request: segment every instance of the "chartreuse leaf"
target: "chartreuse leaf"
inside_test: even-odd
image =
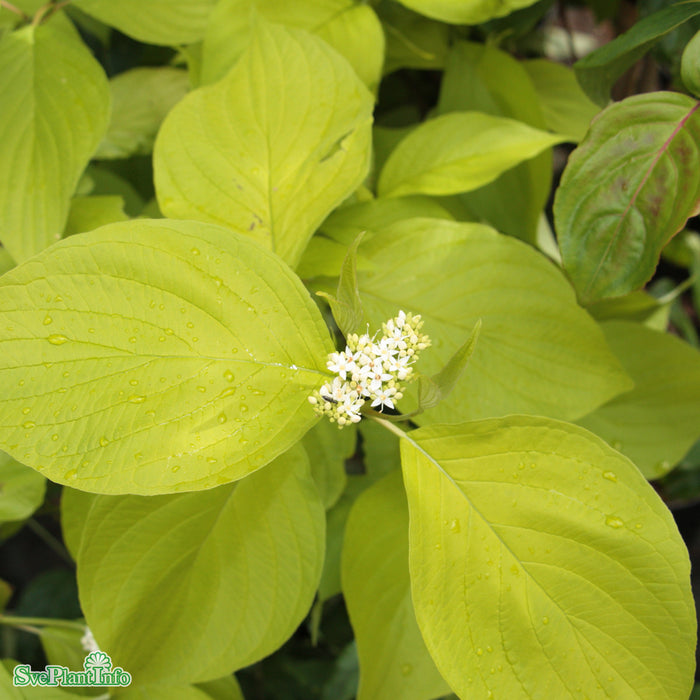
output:
[[[44,500],[46,481],[44,477],[32,469],[20,463],[4,452],[0,452],[0,523],[22,520],[32,515]]]
[[[155,148],[155,179],[159,203],[165,215],[226,224],[249,235],[273,249],[290,264],[295,266],[310,237],[326,215],[359,185],[369,166],[372,97],[345,60],[320,39],[305,32],[268,24],[258,18],[252,42],[235,67],[217,84],[194,91],[174,108],[163,124]]]
[[[130,219],[124,210],[125,203],[122,195],[89,195],[72,197],[70,208],[63,235],[66,236],[91,231],[101,226]]]
[[[434,407],[452,391],[463,373],[476,345],[482,325],[480,318],[475,325],[469,337],[439,372],[431,377],[419,376],[419,386],[418,393],[419,411]]]
[[[547,126],[534,84],[522,64],[506,52],[493,46],[474,42],[458,41],[451,47],[441,85],[437,112],[475,111],[516,120],[536,129],[545,130]],[[552,155],[549,148],[542,153],[503,172],[492,182],[474,191],[459,195],[458,199],[474,214],[470,219],[488,223],[498,230],[535,244],[539,219],[550,194],[552,179]]]
[[[453,24],[478,24],[497,17],[503,17],[518,9],[534,4],[538,0],[463,0],[459,2],[452,0],[398,0],[404,5],[417,12],[432,18]]]
[[[440,672],[460,697],[639,698],[679,700],[688,696],[693,680],[696,621],[690,586],[688,554],[670,513],[634,465],[594,435],[574,425],[537,417],[513,416],[459,425],[434,425],[411,433],[401,443],[403,470],[410,515],[409,542],[411,585],[417,620],[428,648]]]
[[[77,559],[81,604],[98,644],[139,682],[195,682],[211,680],[261,659],[279,647],[292,633],[308,611],[320,577],[324,548],[324,509],[310,475],[308,461],[302,447],[294,447],[268,467],[239,482],[201,492],[147,498],[134,496],[95,496],[87,515]]]
[[[398,197],[413,194],[445,195],[473,190],[494,180],[504,171],[530,158],[563,139],[514,120],[496,117],[476,112],[454,112],[424,122],[402,140],[389,157],[379,177],[378,192],[380,196]]]
[[[322,292],[317,293],[328,301],[335,321],[341,332],[346,336],[352,333],[361,332],[366,320],[357,282],[357,250],[366,232],[361,232],[348,248],[340,273],[337,289],[335,296]]]
[[[0,278],[0,375],[5,388],[0,406],[0,442],[6,451],[58,482],[98,493],[159,493],[203,489],[237,479],[266,464],[294,444],[315,421],[305,398],[325,376],[325,358],[333,348],[321,315],[298,278],[278,257],[234,231],[199,222],[141,220],[116,224],[64,240]]]
[[[522,62],[522,66],[527,72],[535,88],[547,127],[553,131],[567,136],[569,140],[577,143],[582,140],[592,120],[601,109],[589,99],[580,86],[572,69],[559,63],[543,59],[535,59]]]
[[[347,480],[345,469],[345,460],[354,454],[357,437],[355,426],[347,426],[342,430],[338,430],[337,426],[326,420],[321,420],[305,435],[302,442],[310,461],[311,472],[325,506],[327,510],[337,502],[346,486]]]
[[[401,308],[422,315],[433,345],[422,353],[416,369],[427,376],[439,372],[468,336],[480,318],[483,325],[467,369],[448,398],[416,420],[453,422],[523,412],[567,419],[579,418],[632,385],[592,319],[577,305],[571,289],[561,272],[545,257],[517,239],[499,234],[484,225],[432,219],[414,219],[387,226],[361,245],[360,253],[374,263],[373,269],[358,271],[359,285],[371,327],[377,327]]]
[[[17,262],[21,262],[60,238],[67,217],[70,200],[82,172],[106,129],[109,116],[109,90],[103,70],[69,24],[53,20],[39,26],[27,26],[0,37],[0,104],[5,105],[0,112],[0,240]]]
[[[202,39],[206,30],[208,17],[217,0],[150,0],[146,3],[139,0],[121,0],[117,3],[107,0],[73,0],[72,4],[98,20],[142,42],[161,45],[171,45],[191,43]]]
[[[118,697],[128,700],[244,700],[242,693],[236,680],[232,675],[227,677],[195,685],[172,683],[166,680],[160,683],[146,684],[133,683],[127,688],[119,693]]]
[[[439,69],[444,67],[449,47],[449,28],[443,23],[432,20],[413,12],[390,0],[381,0],[376,8],[386,36],[386,53],[384,71],[388,74],[400,68]]]
[[[213,11],[202,48],[202,79],[205,84],[213,82],[224,76],[240,57],[249,42],[255,16],[259,15],[268,21],[312,32],[323,39],[348,60],[358,75],[370,89],[375,90],[380,80],[384,50],[384,37],[380,22],[372,8],[356,0],[315,0],[311,2],[282,3],[277,0],[221,0]]]
[[[112,114],[108,129],[96,153],[96,157],[104,159],[125,158],[135,154],[147,154],[151,153],[157,131],[166,115],[172,108],[189,90],[189,79],[186,71],[169,67],[141,67],[121,73],[109,81],[112,98]]]
[[[570,157],[555,198],[554,215],[564,266],[582,302],[587,303],[606,297],[621,296],[643,285],[653,275],[662,249],[669,239],[682,228],[686,220],[698,211],[700,196],[700,104],[680,93],[658,92],[631,97],[608,108],[593,123],[586,137]]]
[[[0,693],[4,700],[84,700],[85,695],[72,692],[61,687],[33,687],[30,685],[22,687],[14,687],[12,677],[14,667],[20,663],[12,659],[3,659],[0,663]]]
[[[391,473],[368,489],[355,501],[346,525],[342,559],[342,582],[344,595],[356,639],[360,666],[360,681],[358,700],[397,698],[404,700],[427,700],[445,695],[450,691],[427,650],[416,621],[411,595],[408,562],[408,508],[399,470]]]
[[[601,324],[608,342],[635,383],[633,390],[617,397],[577,422],[606,440],[611,445],[631,459],[647,478],[658,478],[666,473],[681,460],[700,435],[700,352],[680,339],[669,334],[656,332],[636,323],[621,321],[611,321]]]
[[[239,684],[234,676],[229,675],[222,678],[203,683],[197,684],[197,688],[204,691],[211,700],[244,700]]]
[[[618,78],[631,66],[648,51],[650,47],[666,34],[693,17],[700,14],[700,2],[694,1],[675,3],[636,22],[633,27],[613,41],[605,45],[577,62],[574,67],[580,84],[592,100],[604,108],[610,100],[610,90]]]

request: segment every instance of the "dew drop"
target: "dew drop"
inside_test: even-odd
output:
[[[166,335],[173,335],[174,333],[173,329],[169,328],[165,328],[164,331]]]
[[[206,388],[205,387],[200,385],[196,387],[198,391],[203,393],[206,392]]]
[[[53,319],[48,315],[44,318],[43,323],[43,325],[50,325],[53,321]]]
[[[247,405],[246,404],[242,404],[241,403],[240,408],[241,413],[246,413],[249,409]]]
[[[664,475],[670,470],[672,465],[670,461],[666,460],[662,460],[655,465],[656,472],[660,475]]]
[[[128,399],[129,402],[138,404],[139,403],[143,403],[146,399],[146,397],[142,395],[130,395]]]
[[[212,457],[210,457],[206,459],[209,464],[215,464],[217,461],[217,459]]]
[[[180,465],[173,465],[171,468],[171,472],[175,473],[180,470]]]
[[[442,547],[440,543],[436,543],[438,544],[435,544],[435,549],[437,550],[441,550]]]
[[[77,476],[77,470],[73,469],[66,471],[64,475],[65,480],[70,481],[74,480]]]
[[[25,380],[23,379],[21,380],[19,380],[18,384],[20,387],[25,385]]]
[[[235,394],[236,390],[234,387],[229,387],[225,389],[219,394],[219,398],[224,398]]]
[[[59,334],[52,334],[47,337],[48,342],[54,345],[61,345],[68,341],[68,339],[65,335]]]
[[[26,407],[22,409],[22,413],[25,415],[27,415],[31,410],[31,408],[30,407]]]
[[[227,419],[227,416],[223,412],[218,415],[217,420],[219,424],[223,424],[226,423]]]
[[[624,527],[624,523],[619,517],[611,515],[607,515],[605,520],[605,524],[610,527],[615,529],[619,529]]]
[[[486,651],[490,653],[494,652],[493,651],[493,649],[490,645],[486,647]]]
[[[611,471],[605,471],[607,472],[603,472],[602,477],[612,482],[617,482],[617,477],[615,473]]]
[[[100,444],[100,446],[105,447],[109,444],[109,440],[107,437],[103,436],[104,437],[101,437],[99,442]]]
[[[31,429],[35,427],[36,427],[36,423],[32,421],[28,421],[24,423],[23,426],[26,429]]]
[[[483,649],[479,648],[477,648],[476,651],[477,656],[482,656],[484,652],[483,653]]]
[[[549,623],[549,618],[546,616],[545,616],[542,618],[542,622],[544,625],[548,625]]]
[[[260,390],[255,390],[254,388],[251,393],[255,396],[261,396],[265,395],[265,392]]]
[[[619,440],[615,439],[610,442],[612,448],[618,451],[622,451],[622,442]]]
[[[95,328],[91,328],[93,327],[89,328],[88,327],[88,332],[92,334],[96,333],[95,332]]]
[[[235,378],[234,374],[230,370],[226,370],[224,373],[224,378],[229,382],[233,382]]]
[[[406,663],[401,666],[401,672],[403,676],[407,676],[410,675],[413,670],[413,666],[410,664]]]
[[[510,568],[511,572],[515,575],[519,575],[519,567],[518,569],[517,565],[513,564]]]
[[[136,343],[137,338],[133,336],[129,338],[129,342],[133,344],[134,343]]]
[[[191,322],[187,322],[186,327],[192,329],[194,326],[195,325]]]
[[[193,342],[198,342],[199,338],[195,336],[193,336],[192,339]]]
[[[449,527],[450,531],[455,534],[460,532],[461,531],[461,527],[460,522],[458,519],[454,519],[450,522]]]
[[[59,438],[58,434],[54,434],[51,436],[51,440],[53,441],[57,441]]]
[[[166,340],[165,336],[159,336],[158,340],[160,341],[158,342],[164,342]]]
[[[191,250],[191,254],[194,256],[196,256],[200,255],[200,250],[195,247],[194,246]]]
[[[129,382],[130,385],[135,386],[139,384],[138,380],[134,379],[133,379],[129,381]]]

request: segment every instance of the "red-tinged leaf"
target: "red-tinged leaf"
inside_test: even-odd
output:
[[[593,123],[585,139],[570,157],[554,203],[555,222],[564,266],[583,304],[604,298],[621,296],[642,286],[654,273],[662,248],[684,225],[687,219],[697,213],[700,196],[700,104],[685,95],[658,92],[629,98],[604,110]]]

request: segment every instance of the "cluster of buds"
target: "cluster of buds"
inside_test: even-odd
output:
[[[345,351],[330,353],[327,368],[338,375],[308,397],[316,412],[327,417],[341,428],[346,424],[360,422],[361,410],[367,400],[381,411],[385,407],[394,409],[394,402],[402,398],[403,384],[413,379],[413,365],[417,360],[419,352],[430,345],[429,337],[421,332],[423,322],[420,315],[406,314],[401,310],[398,315],[382,325],[383,336],[377,341],[376,336],[349,334]]]

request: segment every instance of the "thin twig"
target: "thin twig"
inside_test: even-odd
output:
[[[7,0],[0,0],[0,7],[3,7],[8,10],[18,15],[24,20],[29,20],[29,16],[20,9],[11,3]]]

